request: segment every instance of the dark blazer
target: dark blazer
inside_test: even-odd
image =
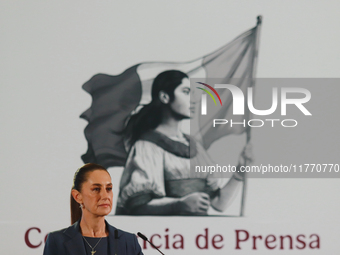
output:
[[[44,251],[43,255],[86,255],[86,252],[83,239],[80,230],[80,225],[78,221],[69,227],[58,231],[52,232],[49,234],[45,244]],[[110,251],[109,255],[113,254],[122,255],[143,255],[141,248],[139,244],[135,235],[118,229],[118,237],[119,238],[115,239],[115,232],[116,228],[110,225],[106,222],[107,227],[109,231],[109,243]],[[118,250],[116,250],[116,243],[118,247]]]

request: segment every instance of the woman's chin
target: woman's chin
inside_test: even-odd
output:
[[[97,211],[98,213],[99,214],[104,216],[109,214],[112,210],[112,207],[106,207],[102,206],[104,207],[99,207]]]

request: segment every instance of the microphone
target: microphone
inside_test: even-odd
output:
[[[118,229],[115,229],[114,233],[115,243],[115,250],[114,248],[115,252],[115,255],[118,255]]]
[[[154,244],[150,242],[146,236],[139,232],[136,234],[145,241],[149,242],[152,246],[153,247],[157,250],[163,255],[166,255],[160,251]]]

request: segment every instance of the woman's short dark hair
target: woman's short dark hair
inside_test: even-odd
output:
[[[125,136],[128,141],[129,145],[133,145],[143,134],[150,130],[154,129],[161,123],[163,110],[167,106],[163,104],[160,100],[159,95],[160,91],[166,92],[169,96],[170,102],[174,101],[174,90],[181,84],[183,79],[188,77],[188,75],[178,70],[169,70],[161,73],[154,79],[151,92],[152,96],[152,100],[150,104],[146,105],[135,115],[131,116],[125,129]]]
[[[83,183],[87,181],[89,173],[94,171],[97,170],[103,170],[107,172],[109,172],[102,166],[97,164],[91,163],[87,163],[81,167],[75,172],[73,180],[72,190],[74,189],[80,192],[81,192],[82,187]],[[71,218],[71,224],[73,224],[81,218],[82,210],[81,212],[80,206],[75,200],[72,195],[72,192],[71,194],[70,200]]]

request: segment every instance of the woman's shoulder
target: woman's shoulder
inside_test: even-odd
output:
[[[135,234],[120,230],[122,237],[117,239],[119,240],[120,238],[123,244],[126,248],[126,253],[129,254],[143,255],[141,248],[138,242],[137,237]],[[122,244],[118,245],[121,246]]]
[[[143,159],[145,158],[146,159],[152,156],[162,157],[164,150],[162,147],[155,143],[151,141],[145,140],[137,140],[131,148],[129,155],[133,157],[134,158],[139,157]]]
[[[79,226],[79,222],[77,222],[70,226],[68,226],[68,227],[53,231],[49,233],[49,237],[54,239],[63,236],[72,236],[76,233],[80,231],[78,230]]]
[[[53,236],[57,236],[65,233],[71,226],[61,229],[50,232],[49,235]]]
[[[107,223],[109,228],[109,231],[110,235],[113,234],[114,239],[120,240],[124,242],[130,243],[131,241],[131,244],[135,243],[137,238],[136,234],[131,233],[120,229],[116,228],[113,226]]]
[[[117,231],[118,235],[118,238],[122,237],[128,239],[132,239],[136,238],[136,235],[132,233],[119,229],[117,229],[118,233]]]
[[[176,140],[172,139],[166,135],[162,133],[155,130],[152,130],[140,136],[142,137],[135,143],[135,147],[143,147],[143,146],[152,148],[154,150],[158,150],[165,151],[169,153],[173,154],[179,157],[190,158],[196,155],[196,143],[194,139],[188,135],[184,134],[184,141]]]

